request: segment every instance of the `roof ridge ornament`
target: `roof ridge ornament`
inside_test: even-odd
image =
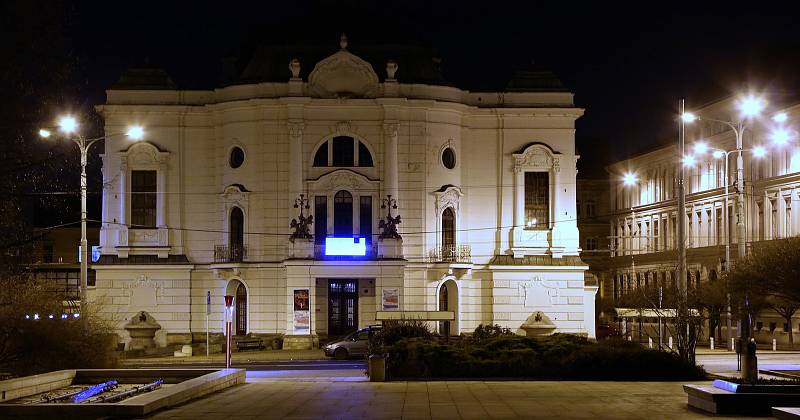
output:
[[[348,40],[346,34],[342,33],[342,34],[340,37],[340,39],[339,44],[342,50],[346,50],[348,45]]]

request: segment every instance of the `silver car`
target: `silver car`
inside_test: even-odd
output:
[[[358,330],[346,336],[340,340],[330,343],[323,347],[325,355],[329,357],[333,357],[338,360],[343,360],[352,357],[362,357],[368,355],[369,339],[371,335],[380,330],[381,326],[370,326]]]

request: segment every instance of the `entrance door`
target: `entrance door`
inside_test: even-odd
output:
[[[358,305],[358,279],[329,279],[328,302],[329,317],[328,320],[328,332],[329,336],[335,336],[347,334],[356,330],[358,323],[358,315],[357,311]]]
[[[241,284],[237,287],[235,300],[236,304],[235,325],[235,334],[238,336],[243,336],[247,334],[247,293],[244,284]]]

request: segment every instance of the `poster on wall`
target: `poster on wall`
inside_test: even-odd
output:
[[[295,289],[293,297],[294,305],[293,303],[294,309],[293,325],[295,333],[309,333],[310,329],[310,320],[309,297],[309,289]]]
[[[399,288],[382,288],[382,306],[384,310],[391,309],[399,309]]]

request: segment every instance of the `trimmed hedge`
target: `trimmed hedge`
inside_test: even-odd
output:
[[[585,338],[568,334],[558,334],[546,337],[532,338],[505,333],[483,335],[478,339],[468,339],[452,343],[441,343],[434,338],[404,338],[384,348],[389,355],[387,366],[390,375],[395,378],[502,378],[559,379],[586,380],[693,380],[706,378],[702,368],[684,362],[676,354],[643,348],[638,344],[617,340],[607,340],[598,343],[590,342]]]

